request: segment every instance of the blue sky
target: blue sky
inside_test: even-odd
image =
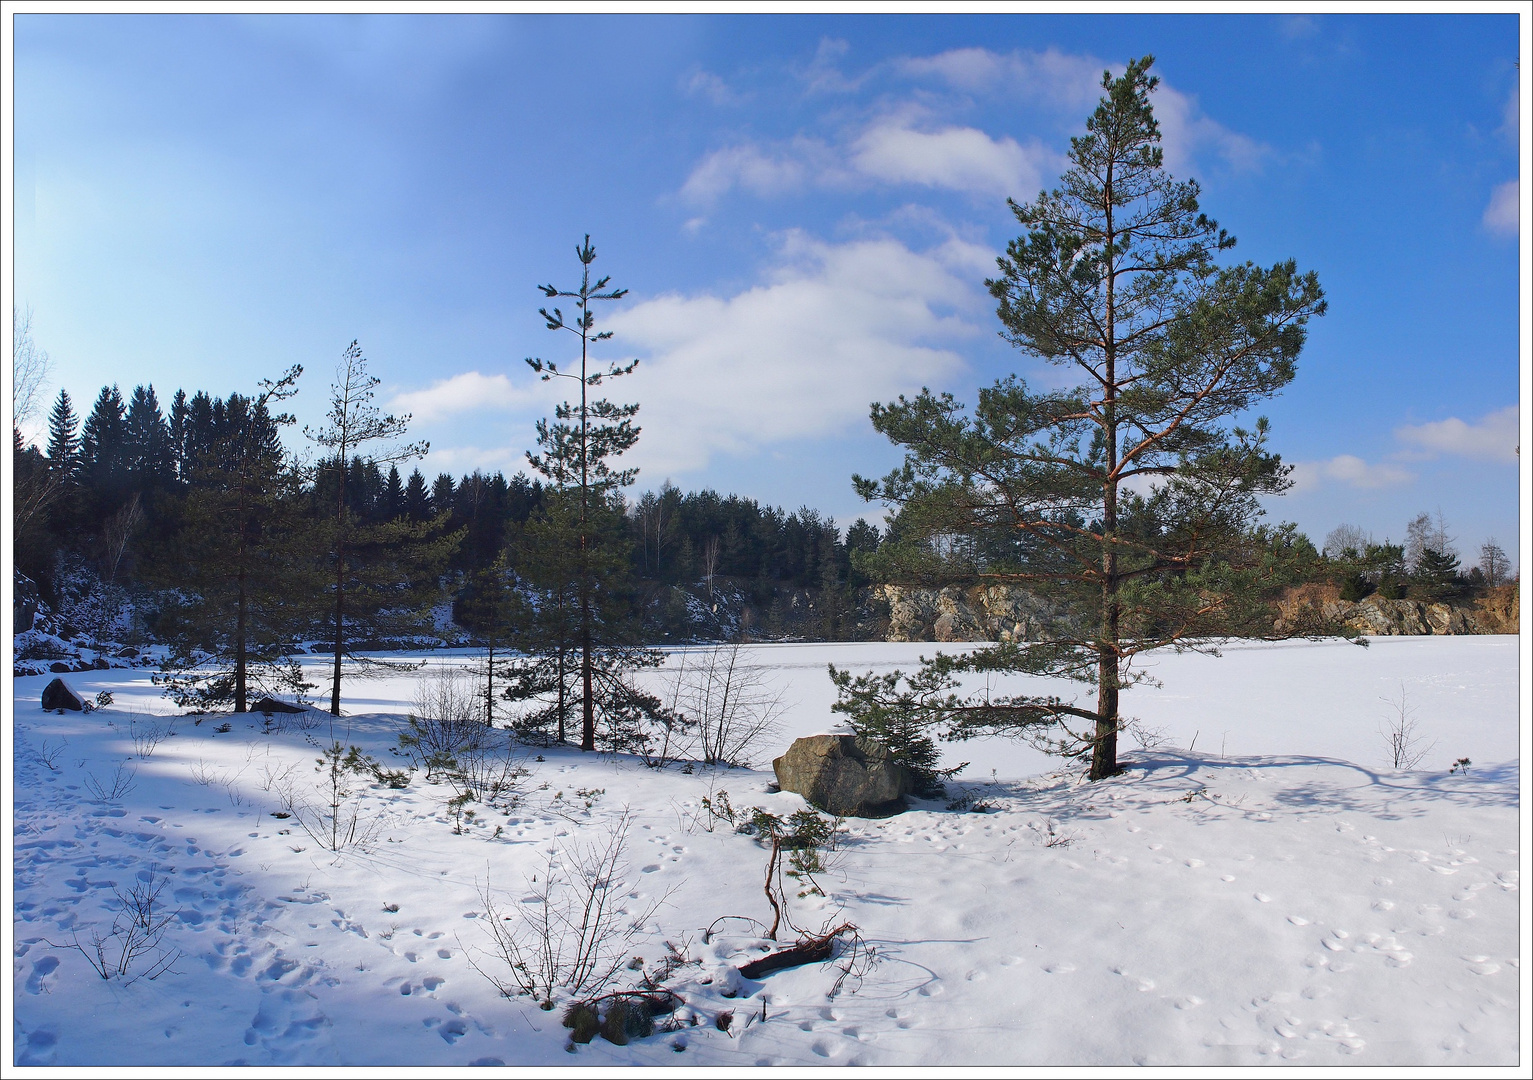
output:
[[[806,503],[848,522],[869,509],[850,490],[851,473],[880,474],[899,458],[867,423],[868,403],[927,385],[973,402],[975,388],[1013,371],[1045,384],[1054,372],[1004,345],[983,281],[1016,226],[1004,198],[1026,201],[1054,182],[1097,96],[1102,70],[1149,52],[1164,83],[1155,98],[1171,168],[1202,183],[1204,209],[1241,240],[1233,255],[1265,264],[1290,257],[1319,274],[1331,312],[1314,324],[1295,384],[1263,410],[1300,485],[1270,508],[1320,541],[1341,521],[1399,540],[1417,510],[1443,511],[1466,556],[1492,535],[1514,553],[1517,531],[1519,32],[1516,16],[1141,16],[16,16],[14,300],[33,311],[33,335],[82,412],[104,382],[229,393],[301,362],[300,420],[318,422],[336,359],[359,338],[389,407],[414,413],[412,435],[432,441],[424,471],[517,470],[552,399],[522,358],[568,359],[568,343],[542,328],[538,283],[575,284],[575,244],[589,231],[599,252],[597,268],[631,291],[602,321],[616,336],[603,355],[643,362],[611,395],[640,402],[639,486],[715,487],[792,508]]]

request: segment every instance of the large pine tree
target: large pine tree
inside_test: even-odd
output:
[[[946,393],[873,406],[873,425],[906,451],[905,464],[879,482],[856,478],[859,493],[899,508],[898,528],[873,561],[882,581],[1005,584],[1039,591],[1070,614],[1053,641],[1005,643],[931,661],[903,699],[905,706],[953,736],[1055,732],[1065,750],[1090,754],[1093,780],[1116,773],[1121,690],[1143,677],[1135,658],[1159,646],[1210,649],[1225,636],[1273,632],[1266,598],[1293,540],[1290,529],[1260,529],[1258,498],[1287,488],[1286,469],[1267,448],[1265,419],[1246,429],[1230,422],[1292,381],[1308,320],[1326,310],[1318,280],[1287,263],[1220,267],[1214,260],[1235,241],[1199,210],[1199,186],[1166,174],[1150,95],[1156,84],[1149,57],[1131,62],[1120,78],[1103,75],[1104,97],[1069,151],[1071,166],[1056,189],[1011,209],[1026,232],[1009,245],[990,286],[1008,342],[1082,380],[1073,388],[1035,391],[1016,375],[982,391],[970,416]],[[1046,695],[957,693],[960,675],[1014,673],[1065,677],[1095,687],[1095,702]],[[846,711],[875,706],[894,689],[870,677],[841,684]]]

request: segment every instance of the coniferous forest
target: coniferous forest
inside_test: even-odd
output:
[[[27,444],[15,433],[16,491],[15,565],[49,608],[73,613],[61,629],[115,640],[196,641],[214,615],[185,600],[208,597],[214,577],[245,574],[253,631],[280,645],[327,640],[338,503],[356,540],[347,562],[370,570],[384,592],[353,589],[354,650],[408,642],[482,638],[487,575],[497,572],[519,582],[535,580],[539,524],[548,521],[551,481],[538,475],[475,472],[429,478],[412,462],[362,444],[343,461],[333,452],[302,465],[303,438],[283,439],[291,423],[280,403],[298,391],[300,376],[289,372],[284,381],[226,393],[176,389],[165,406],[154,386],[104,387],[85,411],[61,390],[51,407],[46,448]],[[841,640],[872,633],[863,577],[852,557],[878,548],[881,531],[861,518],[843,534],[829,517],[805,506],[790,512],[737,495],[665,486],[613,502],[623,604],[647,636],[659,642],[731,637]],[[266,609],[257,594],[283,598],[281,611]],[[428,595],[408,595],[405,583],[429,582]]]

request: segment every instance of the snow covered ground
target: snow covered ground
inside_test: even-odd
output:
[[[1023,745],[990,740],[947,747],[948,760],[973,763],[950,792],[983,801],[985,813],[925,801],[891,820],[845,822],[823,897],[789,898],[799,925],[855,922],[877,962],[830,999],[837,970],[816,964],[745,981],[730,972],[765,946],[759,927],[720,916],[767,919],[763,848],[721,824],[709,831],[703,796],[789,813],[803,801],[768,789],[771,768],[652,772],[633,760],[545,750],[510,811],[479,811],[455,834],[445,784],[359,785],[377,842],[334,856],[279,816],[282,776],[309,788],[326,726],[265,732],[258,717],[182,720],[151,750],[144,734],[175,711],[138,670],[66,676],[85,697],[108,689],[115,703],[93,714],[43,714],[37,701],[47,676],[15,680],[13,1062],[18,1065],[878,1064],[1235,1065],[1516,1065],[1519,1053],[1518,647],[1513,637],[1456,637],[1230,647],[1223,658],[1167,655],[1154,661],[1164,688],[1135,690],[1126,701],[1150,747],[1125,740],[1127,772],[1094,786]],[[652,973],[672,945],[685,962],[666,980],[685,1000],[680,1027],[620,1047],[602,1039],[573,1047],[556,1014],[499,994],[472,964],[494,971],[483,889],[504,913],[525,910],[549,851],[604,837],[628,809],[630,819],[621,897],[635,913],[664,900],[631,950]],[[768,756],[797,736],[834,727],[826,661],[857,670],[905,666],[936,645],[759,646],[750,653],[792,706]],[[71,943],[112,925],[114,893],[162,876],[173,920],[162,941],[182,955],[159,979],[101,980]],[[415,677],[349,684],[343,737],[389,765]],[[1428,752],[1417,772],[1391,771],[1380,730],[1403,693]]]

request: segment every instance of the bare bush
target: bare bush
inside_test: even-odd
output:
[[[67,739],[62,739],[57,742],[45,738],[36,752],[37,761],[50,771],[57,772],[62,753],[67,746]]]
[[[556,993],[598,995],[619,976],[631,952],[630,948],[665,898],[660,896],[635,915],[625,907],[627,866],[625,850],[631,819],[626,810],[604,837],[587,846],[574,841],[567,847],[550,846],[544,864],[528,883],[532,894],[513,907],[502,907],[487,881],[480,893],[485,909],[482,924],[491,941],[488,952],[464,947],[474,967],[506,997],[526,994],[535,997],[545,1009],[552,1008]]]
[[[170,969],[181,954],[178,949],[163,944],[164,933],[179,912],[166,910],[158,900],[171,879],[152,864],[148,871],[141,872],[129,887],[114,886],[113,891],[119,909],[106,935],[92,926],[87,943],[80,943],[78,930],[71,945],[61,946],[49,941],[50,947],[77,949],[103,980],[122,979],[126,986],[140,978],[156,979]]]
[[[82,782],[97,802],[111,802],[120,800],[132,791],[136,785],[136,770],[129,767],[127,762],[119,762],[111,777],[103,781],[91,773],[86,773]]]
[[[173,720],[163,723],[156,717],[134,713],[129,713],[128,718],[130,738],[134,747],[135,755],[142,760],[150,759],[161,741],[174,734]]]
[[[308,793],[285,773],[273,782],[283,809],[317,844],[335,853],[352,848],[365,850],[376,840],[384,825],[382,814],[369,814],[358,780],[361,776],[372,776],[378,766],[357,747],[344,747],[337,741],[326,747],[316,762],[315,772],[321,776]]]
[[[220,780],[221,776],[214,772],[213,766],[204,759],[200,759],[189,766],[191,778],[199,785],[207,787]]]
[[[704,763],[749,766],[760,745],[777,734],[784,707],[781,694],[769,686],[761,668],[743,663],[740,644],[725,644],[690,657],[683,653],[680,667],[674,675],[673,694],[681,709],[695,721],[698,750]]]
[[[1435,741],[1421,747],[1422,737],[1418,732],[1418,721],[1414,718],[1415,708],[1408,705],[1406,687],[1402,680],[1398,699],[1382,698],[1391,708],[1379,730],[1385,741],[1392,768],[1399,770],[1413,770],[1435,746]]]
[[[399,743],[417,766],[425,771],[427,780],[433,780],[455,768],[458,757],[464,753],[478,750],[485,746],[492,728],[475,718],[476,704],[474,681],[467,673],[457,668],[440,666],[425,672],[418,678],[413,712],[408,716],[408,730],[400,734]]]
[[[522,783],[530,774],[525,753],[516,753],[510,740],[506,739],[499,746],[488,744],[464,749],[459,752],[447,777],[460,794],[467,793],[471,801],[478,801],[491,805],[498,803],[508,806],[513,805],[522,793]]]
[[[292,773],[297,770],[297,763],[275,764],[268,762],[262,765],[262,791],[270,792],[275,787],[291,780]]]

